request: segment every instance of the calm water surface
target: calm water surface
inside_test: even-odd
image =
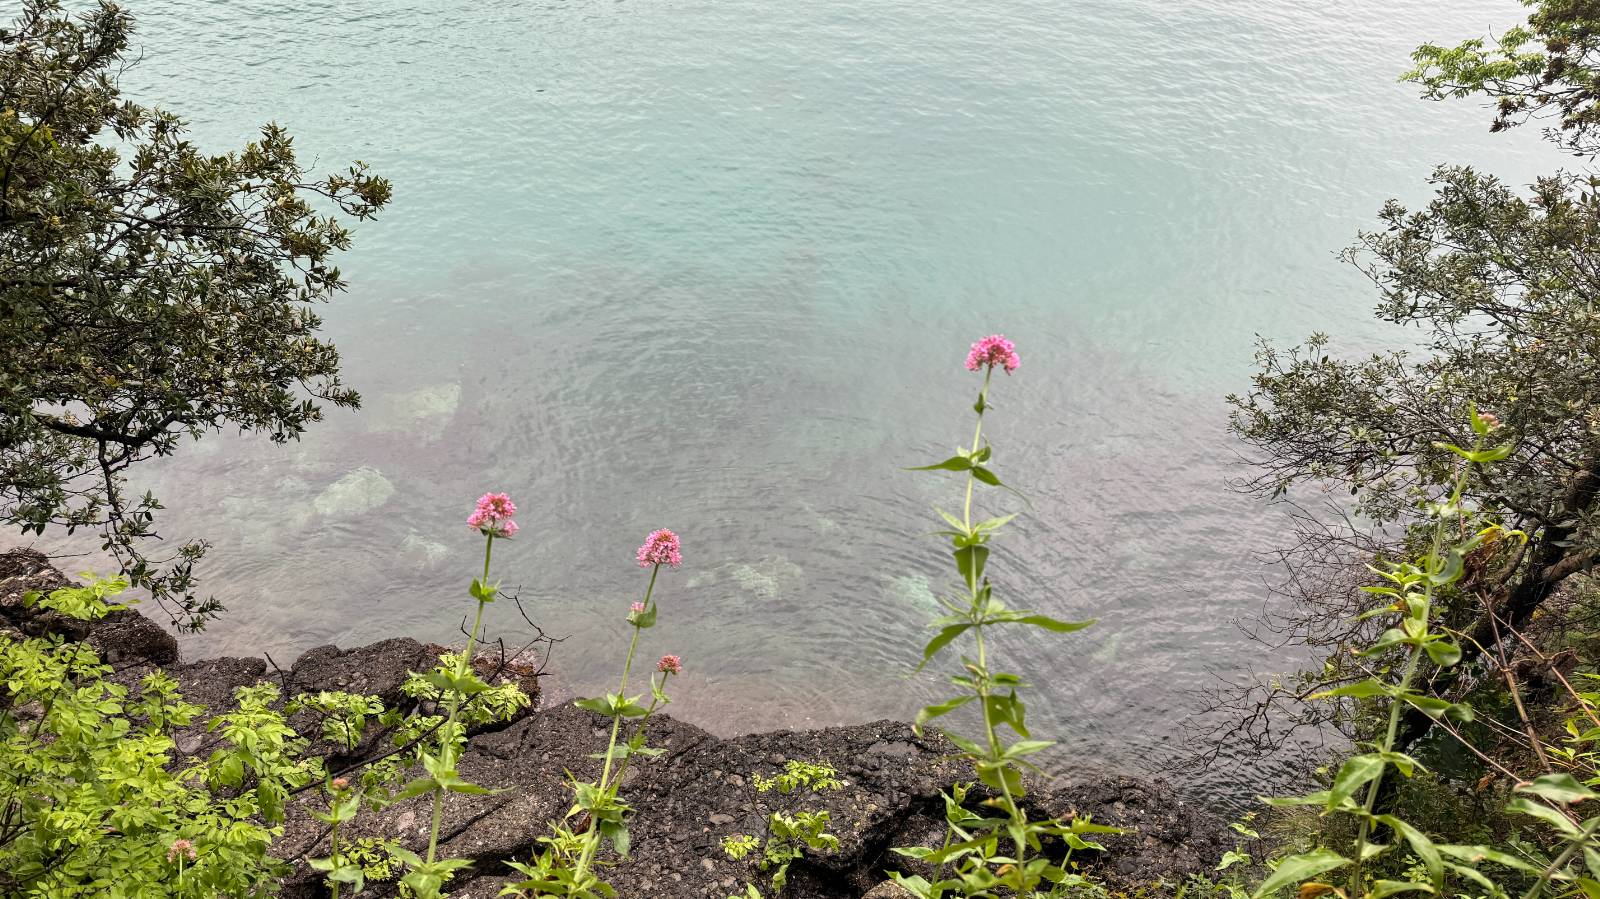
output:
[[[1221,396],[1246,387],[1254,333],[1290,340],[1328,329],[1352,348],[1398,338],[1368,322],[1372,290],[1332,257],[1391,195],[1417,200],[1435,163],[1471,161],[1519,182],[1561,162],[1528,134],[1490,137],[1474,104],[1430,105],[1395,80],[1416,42],[1473,36],[1516,20],[1512,0],[990,2],[666,0],[539,2],[139,2],[143,62],[124,79],[131,93],[187,114],[207,147],[236,147],[271,117],[289,126],[303,155],[327,170],[358,157],[395,181],[393,209],[358,231],[350,294],[324,311],[365,408],[335,415],[296,446],[226,436],[191,446],[149,476],[169,506],[167,533],[207,534],[216,544],[205,574],[231,614],[186,648],[191,655],[270,652],[281,662],[316,644],[455,635],[482,542],[461,524],[479,492],[507,489],[522,507],[523,535],[495,558],[544,628],[568,636],[553,664],[567,690],[597,691],[613,680],[625,637],[621,616],[646,582],[631,553],[653,527],[680,531],[687,562],[660,584],[662,619],[642,650],[685,657],[673,713],[722,733],[904,717],[944,690],[941,676],[907,677],[948,572],[928,507],[959,502],[959,483],[897,469],[941,457],[968,434],[976,379],[960,366],[969,341],[997,330],[1017,339],[1024,366],[996,385],[991,426],[999,471],[1034,500],[990,565],[1004,594],[1061,618],[1099,617],[1099,627],[1063,638],[1008,633],[1002,656],[1036,682],[1036,730],[1061,737],[1080,761],[1149,772],[1184,748],[1178,725],[1210,670],[1232,679],[1286,662],[1249,643],[1231,622],[1261,605],[1271,573],[1251,554],[1278,539],[1285,519],[1226,488],[1235,465]],[[1202,786],[1223,801],[1249,794],[1252,786],[1216,776]],[[497,627],[520,633],[512,610],[494,608]]]

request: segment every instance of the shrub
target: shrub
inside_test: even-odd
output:
[[[238,689],[235,709],[213,716],[207,727],[219,736],[219,746],[204,759],[183,759],[174,744],[173,730],[199,721],[205,710],[183,700],[172,677],[158,670],[144,677],[136,694],[110,679],[112,672],[87,645],[46,637],[0,640],[0,894],[19,897],[110,895],[189,897],[250,896],[268,894],[282,865],[266,853],[280,829],[287,795],[321,776],[320,760],[303,756],[306,744],[273,708],[279,689],[270,683]],[[26,601],[75,619],[90,620],[125,607],[105,602],[126,589],[126,580],[115,579],[28,596]]]

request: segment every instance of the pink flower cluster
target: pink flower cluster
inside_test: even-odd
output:
[[[971,349],[966,361],[966,368],[971,371],[978,371],[986,366],[992,369],[996,365],[1002,366],[1008,375],[1021,364],[1013,342],[998,334],[985,337],[971,345]]]
[[[648,535],[645,542],[637,551],[636,558],[640,568],[666,564],[674,568],[678,567],[682,561],[679,538],[675,533],[667,529],[658,529]]]
[[[171,845],[167,854],[169,863],[174,862],[181,856],[193,861],[198,857],[192,841],[187,839],[177,839]]]
[[[637,614],[642,614],[646,611],[646,607],[645,603],[636,601],[632,603],[630,610],[632,614],[639,615]]]
[[[657,670],[662,673],[675,675],[681,673],[682,669],[682,665],[680,657],[676,655],[664,655],[658,663]]]
[[[511,518],[516,512],[516,506],[506,493],[487,493],[478,500],[474,511],[467,521],[468,526],[485,534],[506,538],[514,536],[520,528]]]

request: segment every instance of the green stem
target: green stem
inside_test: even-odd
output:
[[[1591,842],[1600,826],[1600,817],[1595,817],[1586,822],[1581,832],[1572,838],[1562,853],[1543,871],[1538,879],[1524,894],[1522,899],[1538,899],[1545,885],[1555,874],[1559,873],[1579,850],[1584,848]]]
[[[1361,821],[1355,843],[1355,853],[1349,884],[1349,893],[1353,896],[1362,895],[1363,860],[1372,828],[1372,819],[1387,767],[1386,762],[1370,783],[1365,796]],[[1443,515],[1439,515],[1432,538],[1432,544],[1427,558],[1428,566],[1423,592],[1424,600],[1421,618],[1425,630],[1431,619],[1431,608],[1434,597],[1434,585],[1432,577],[1440,566],[1441,555],[1447,523]],[[1391,699],[1387,725],[1380,751],[1385,754],[1392,752],[1404,703],[1398,696]],[[1412,645],[1398,687],[1400,696],[1407,691],[1420,666],[1423,650],[1420,645]],[[1470,468],[1464,466],[1456,478],[1448,506],[1453,509],[1458,506]],[[1483,440],[1480,436],[1474,443],[1474,450],[1482,448]]]
[[[973,620],[973,631],[977,648],[977,672],[975,678],[991,760],[998,761],[1002,753],[1002,745],[994,723],[989,705],[990,684],[983,627],[984,609],[979,608],[981,590],[975,564],[968,583]],[[984,413],[987,407],[986,399],[992,376],[993,365],[986,368],[984,384],[979,397],[977,418],[971,449],[975,455],[980,448]],[[1011,793],[1007,779],[1003,773],[998,777],[1012,824],[1019,824],[1020,810]],[[969,471],[966,487],[963,514],[963,522],[968,532],[972,530],[971,507],[975,478]],[[1018,865],[1022,862],[1026,847],[1021,841],[1016,845]]]
[[[1364,811],[1356,840],[1356,849],[1350,884],[1350,896],[1362,895],[1362,861],[1371,829],[1371,820],[1387,766],[1370,782],[1363,805]],[[1389,720],[1381,751],[1385,753],[1391,752],[1397,735],[1399,718],[1403,707],[1401,700],[1395,698],[1391,703]],[[1408,689],[1419,665],[1422,649],[1412,646],[1399,686],[1402,692]]]
[[[639,735],[644,732],[653,713],[660,705],[660,701],[653,696],[651,705],[647,709],[645,715],[641,717],[634,733]],[[631,752],[623,758],[616,771],[614,777],[615,782],[620,783],[624,778],[627,770],[631,763],[633,756]],[[665,687],[665,676],[664,674],[662,686],[663,692]]]
[[[973,493],[974,478],[969,471],[966,487],[963,519],[969,532],[971,528],[971,504]],[[986,398],[992,376],[993,366],[986,368],[984,384],[980,392],[979,405],[980,410],[986,410],[987,405]],[[984,412],[979,410],[972,442],[971,452],[975,454],[979,450],[983,421]]]
[[[338,823],[336,819],[331,825],[330,843],[333,868],[337,870],[340,866]],[[331,899],[339,899],[340,889],[340,882],[330,878],[331,894]]]
[[[460,694],[452,691],[446,701],[447,711],[446,721],[440,729],[439,743],[441,760],[447,761],[449,766],[453,768],[457,749],[454,729],[461,702]],[[486,603],[483,599],[479,599],[473,626],[469,633],[465,651],[457,660],[454,673],[458,679],[465,675],[473,657]],[[433,790],[433,796],[429,843],[426,862],[431,865],[435,859],[442,819],[444,791],[441,787]],[[486,537],[483,575],[479,584],[487,586],[495,534],[491,529]]]
[[[575,884],[581,886],[598,849],[598,817],[591,812],[589,826],[585,834],[585,842],[574,877]],[[617,715],[614,720],[605,757],[598,791],[603,801],[610,783],[616,745],[623,716]],[[619,697],[625,697],[631,669],[642,628],[635,624],[618,692]],[[648,611],[651,605],[653,591],[659,572],[659,563],[654,565],[643,603]]]

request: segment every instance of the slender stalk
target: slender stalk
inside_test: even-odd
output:
[[[339,828],[338,821],[334,820],[331,825],[330,842],[332,853],[332,863],[333,867],[336,871],[340,866],[339,839]],[[340,884],[338,880],[331,880],[331,899],[339,899],[340,891]]]
[[[977,672],[975,678],[991,760],[997,763],[1004,751],[993,720],[988,700],[990,695],[990,677],[987,664],[983,622],[985,610],[980,607],[981,587],[975,566],[968,581],[974,634],[977,650]],[[980,449],[984,413],[987,407],[987,393],[992,379],[993,365],[986,367],[984,383],[979,396],[977,419],[970,452],[976,454]],[[999,780],[1012,824],[1018,824],[1020,810],[1009,788],[1008,778],[1001,772]],[[972,529],[971,510],[975,476],[969,471],[967,480],[963,510],[963,523],[969,534]],[[1017,842],[1017,863],[1022,861],[1026,848],[1022,842]]]
[[[1522,899],[1538,899],[1545,886],[1554,875],[1561,871],[1579,850],[1590,844],[1600,826],[1600,815],[1585,823],[1580,833],[1572,838],[1561,854],[1542,872],[1537,880],[1524,894]]]
[[[456,748],[455,726],[461,703],[460,694],[452,691],[446,701],[447,715],[439,737],[441,758],[450,767],[454,767]],[[477,637],[481,627],[485,601],[479,598],[473,626],[469,633],[465,651],[457,660],[454,673],[458,679],[465,675],[475,652]],[[435,859],[442,820],[444,793],[443,788],[436,788],[433,793],[429,843],[426,862],[431,865]],[[495,534],[491,527],[486,537],[483,575],[479,583],[487,586]]]
[[[1371,821],[1387,768],[1386,763],[1368,786],[1363,805],[1363,812],[1355,844],[1355,851],[1349,884],[1350,896],[1362,895],[1363,860],[1371,832]],[[1423,608],[1420,618],[1425,629],[1429,625],[1434,594],[1433,576],[1440,567],[1444,536],[1447,521],[1440,513],[1434,528],[1431,547],[1427,557],[1427,577],[1423,579]],[[1380,751],[1385,754],[1392,752],[1397,735],[1399,721],[1403,708],[1403,701],[1397,697],[1391,699],[1387,725]],[[1408,690],[1419,668],[1423,650],[1420,645],[1412,645],[1398,687],[1401,695]],[[1457,476],[1447,508],[1457,510],[1470,468],[1463,466]],[[1481,437],[1474,443],[1474,450],[1481,448],[1483,441]]]
[[[651,705],[647,709],[645,715],[641,717],[637,726],[634,731],[636,735],[644,732],[653,713],[661,705],[660,701],[653,696]],[[633,752],[624,756],[615,773],[614,780],[618,783],[622,782],[633,758]],[[663,691],[665,687],[665,674],[662,684]]]
[[[596,816],[591,814],[588,829],[585,834],[585,842],[574,876],[574,882],[581,886],[598,849],[599,841],[597,834],[599,821]],[[599,793],[603,798],[610,783],[616,745],[623,717],[619,715],[614,719],[599,785]],[[631,669],[642,628],[635,624],[618,692],[619,696],[625,697]],[[653,566],[650,579],[644,599],[646,609],[650,609],[653,590],[659,573],[660,563]]]
[[[1350,884],[1351,896],[1361,895],[1362,862],[1371,829],[1371,819],[1386,771],[1386,767],[1370,782],[1363,805],[1364,813],[1361,821],[1356,841],[1356,849]],[[1381,751],[1387,753],[1391,751],[1397,735],[1402,702],[1396,699],[1391,702],[1389,721]],[[1408,689],[1419,665],[1422,649],[1412,646],[1400,684],[1401,691]]]

